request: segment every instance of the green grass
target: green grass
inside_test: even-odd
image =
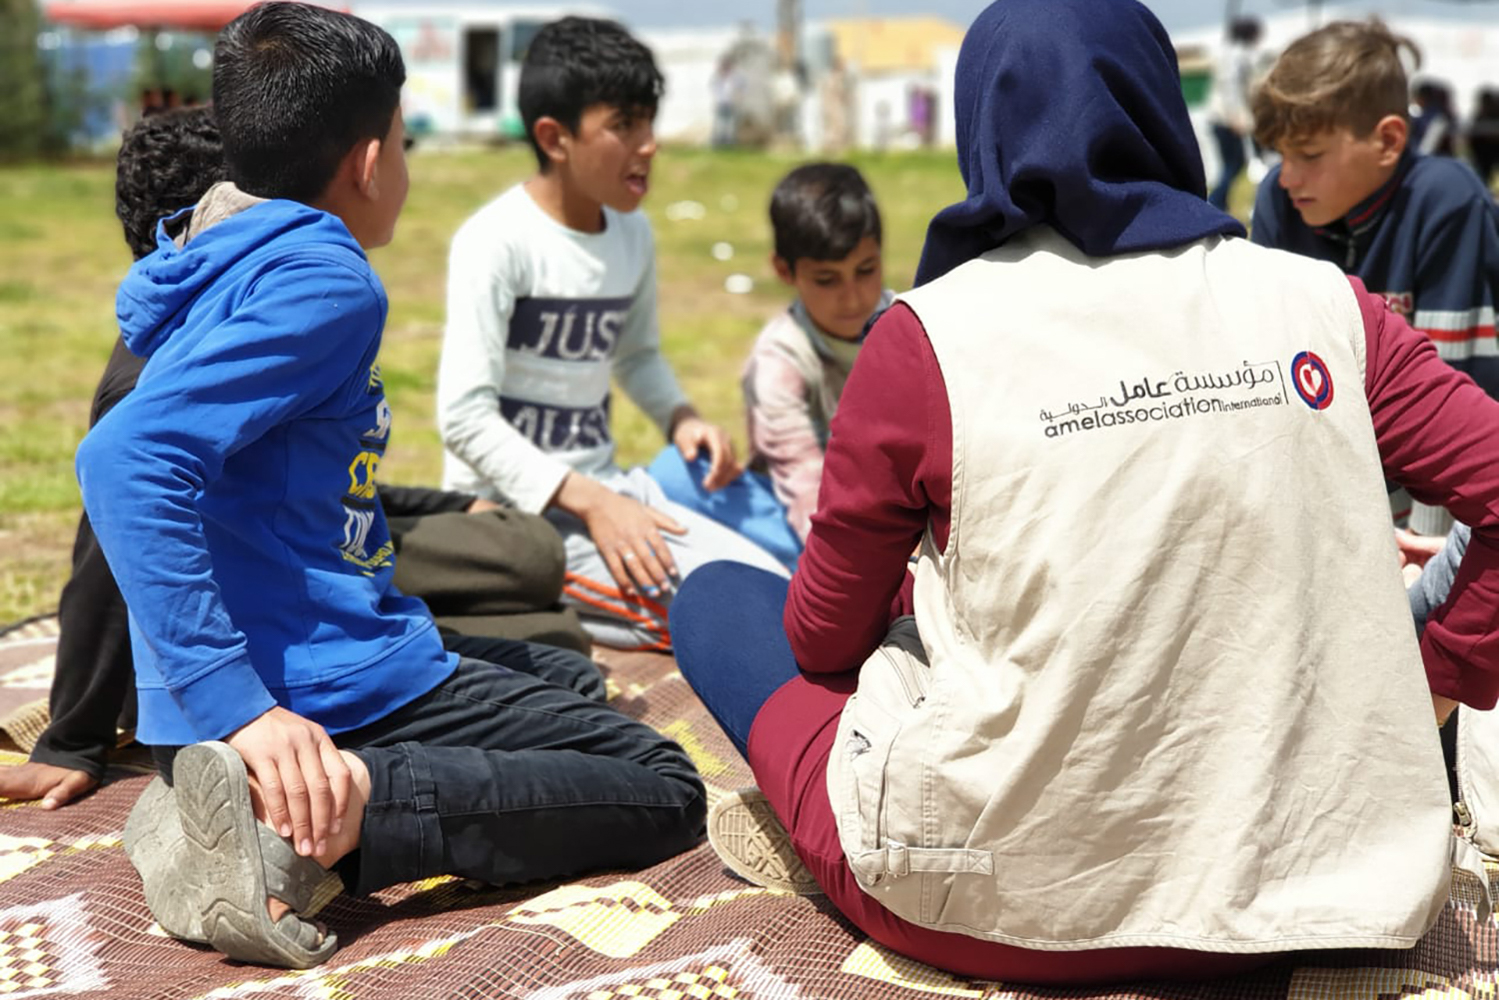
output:
[[[90,399],[115,340],[114,290],[130,259],[113,212],[113,165],[103,163],[0,168],[0,624],[53,609],[66,575],[79,504],[71,457],[86,428]],[[744,444],[738,373],[753,337],[765,319],[788,301],[769,266],[770,241],[764,206],[774,182],[801,159],[791,155],[668,149],[658,157],[646,209],[656,230],[662,343],[687,391],[707,417],[727,425]],[[372,255],[392,301],[381,365],[397,423],[381,476],[390,482],[437,484],[442,465],[433,409],[435,374],[442,330],[448,241],[460,223],[483,203],[529,173],[533,162],[524,148],[453,153],[421,149],[411,157],[412,189],[394,244]],[[908,288],[930,215],[963,193],[951,152],[857,156],[853,161],[868,176],[884,215],[887,283]],[[615,429],[624,463],[648,460],[663,444],[656,429],[621,396],[615,408]],[[683,199],[700,202],[706,210],[702,220],[668,221],[666,207]],[[724,279],[737,271],[755,278],[752,293],[734,296],[724,291]],[[733,245],[734,258],[720,263],[710,252],[719,240]]]
[[[0,167],[0,624],[51,610],[68,572],[79,501],[71,457],[86,428],[91,396],[116,337],[113,304],[116,285],[131,261],[113,213],[112,163]],[[732,429],[742,453],[745,438],[737,376],[756,331],[789,298],[769,268],[770,238],[765,206],[774,183],[802,158],[789,154],[667,149],[657,158],[646,208],[656,232],[660,322],[664,349],[689,395],[707,417]],[[452,233],[471,212],[532,171],[530,151],[514,148],[457,152],[418,149],[411,159],[412,190],[394,243],[372,256],[392,300],[381,364],[395,418],[395,433],[380,475],[390,483],[438,485],[442,454],[432,406],[441,338],[448,243]],[[883,211],[886,282],[897,290],[910,287],[930,215],[963,194],[952,152],[855,155],[851,160],[868,178]],[[654,426],[621,395],[616,398],[615,427],[622,463],[646,462],[663,444]],[[669,221],[667,206],[689,199],[705,206],[702,220]],[[753,291],[738,296],[724,291],[724,278],[737,271],[755,279]],[[1233,202],[1246,211],[1254,193],[1242,177]],[[720,240],[733,245],[732,260],[716,261],[710,250]]]

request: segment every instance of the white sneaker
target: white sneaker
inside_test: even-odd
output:
[[[822,891],[810,872],[794,851],[788,834],[763,793],[756,787],[747,787],[726,795],[713,806],[708,815],[708,838],[717,855],[731,871],[753,884],[798,895],[820,895]]]

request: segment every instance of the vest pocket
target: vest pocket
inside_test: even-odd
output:
[[[920,922],[932,875],[965,874],[993,875],[992,853],[960,847],[927,846],[922,835],[924,805],[921,794],[920,746],[933,736],[926,703],[932,676],[913,618],[906,617],[894,622],[883,644],[864,662],[857,692],[846,704],[834,753],[829,762],[829,798],[835,806],[841,847],[858,884],[898,917]]]
[[[869,698],[856,696],[847,704],[847,735],[839,752],[843,755],[840,779],[838,822],[841,847],[858,883],[895,914],[907,920],[925,920],[928,892],[924,885],[932,875],[974,874],[993,876],[992,852],[959,848],[920,846],[912,817],[894,809],[896,822],[892,824],[891,752],[902,728],[899,719]],[[908,785],[902,790],[909,794],[913,789]]]
[[[900,729],[900,721],[870,700],[856,695],[848,702],[849,724],[847,735],[838,751],[843,757],[839,794],[834,800],[838,805],[838,825],[841,844],[857,878],[865,886],[875,885],[883,879],[883,873],[862,872],[857,860],[862,856],[878,850],[883,845],[886,826],[887,767],[891,748]]]

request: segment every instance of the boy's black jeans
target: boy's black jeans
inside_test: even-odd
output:
[[[370,772],[372,787],[358,850],[336,866],[350,892],[363,895],[391,885],[446,874],[504,885],[603,869],[647,867],[692,847],[702,836],[706,807],[704,787],[685,751],[663,735],[593,699],[522,672],[473,659],[461,659],[455,673],[441,685],[380,721],[333,737],[338,746],[356,752]],[[153,749],[167,782],[176,747],[157,747]],[[577,654],[549,649],[546,654],[587,660]]]

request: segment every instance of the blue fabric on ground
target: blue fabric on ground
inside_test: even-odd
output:
[[[667,445],[646,470],[670,500],[736,531],[762,547],[794,572],[803,545],[787,521],[785,508],[776,497],[770,480],[763,474],[747,470],[741,477],[720,490],[710,493],[701,486],[710,468],[710,461],[705,453],[689,464],[675,445]]]
[[[750,730],[761,708],[775,691],[800,673],[784,631],[783,618],[789,582],[757,568],[725,561],[706,564],[685,580],[670,609],[670,626],[679,670],[742,755],[746,753]]]

